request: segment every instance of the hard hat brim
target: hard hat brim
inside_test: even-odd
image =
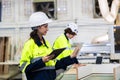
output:
[[[44,24],[52,22],[52,19],[48,19]]]
[[[47,20],[43,23],[42,23],[31,25],[29,26],[33,29],[31,30],[37,29],[37,26],[40,26],[44,24],[52,22],[52,19],[49,19]]]

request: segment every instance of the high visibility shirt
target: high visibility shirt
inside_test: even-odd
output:
[[[31,61],[36,59],[37,60],[39,58],[43,58],[41,57],[46,56],[52,52],[52,49],[48,41],[46,40],[45,39],[46,44],[48,47],[48,48],[44,45],[43,44],[40,46],[39,46],[35,43],[33,39],[29,39],[25,44],[23,49],[22,54],[20,61],[20,67],[22,67],[22,72],[24,72],[27,66],[33,62]],[[55,62],[56,64],[55,60],[51,60],[47,62],[46,61],[45,66],[55,66]]]
[[[63,58],[70,55],[73,51],[70,43],[69,40],[65,34],[61,34],[54,42],[53,47],[53,49],[63,48],[66,47],[67,49],[62,52],[57,58],[59,61],[62,57]]]

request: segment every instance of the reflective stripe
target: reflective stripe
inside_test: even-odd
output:
[[[35,58],[31,60],[31,63],[33,63],[43,58],[39,57],[37,58]]]
[[[57,71],[56,69],[56,74],[57,76],[60,75],[60,74],[65,72],[65,70],[63,69],[58,69]]]
[[[32,71],[33,72],[43,70],[55,69],[55,67],[53,66],[49,66],[51,67],[45,67]]]
[[[27,63],[28,62],[24,62],[20,67],[19,70],[22,71]]]

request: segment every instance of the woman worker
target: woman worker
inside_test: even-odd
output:
[[[67,23],[65,30],[64,28],[64,33],[57,37],[55,41],[54,40],[53,49],[57,49],[66,47],[67,49],[62,52],[57,58],[58,60],[62,60],[61,59],[66,57],[72,54],[73,52],[72,46],[70,42],[70,39],[74,38],[77,34],[78,32],[78,28],[77,24],[73,23],[69,23],[68,25]],[[60,73],[65,71],[67,68],[67,66],[61,69],[57,70],[57,73],[60,74]],[[82,64],[78,64],[77,58],[75,63],[77,63],[73,65],[75,66],[85,66]],[[79,44],[78,45],[79,47]]]
[[[26,42],[22,51],[22,55],[20,61],[20,70],[25,73],[25,74],[27,78],[27,80],[55,80],[56,76],[56,70],[62,68],[66,67],[67,66],[75,63],[76,62],[76,58],[75,58],[79,49],[78,46],[75,50],[71,55],[65,57],[60,60],[53,59],[52,61],[51,57],[52,59],[52,56],[48,56],[52,51],[52,46],[51,48],[50,43],[43,37],[47,34],[48,28],[48,23],[52,21],[49,19],[48,18],[45,13],[41,12],[36,12],[32,14],[29,19],[30,26],[32,27],[32,32],[30,33],[30,37]]]
[[[64,57],[68,56],[68,55],[72,54],[73,50],[71,46],[70,39],[74,38],[74,36],[76,36],[78,32],[78,26],[74,23],[70,23],[66,25],[66,29],[64,30],[64,34],[62,34],[55,39],[57,40],[55,40],[53,45],[53,49],[63,48],[66,47],[67,49],[60,54],[57,58],[59,60]]]

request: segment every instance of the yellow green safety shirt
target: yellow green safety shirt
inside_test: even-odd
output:
[[[69,56],[73,51],[70,43],[69,40],[65,34],[61,34],[54,42],[53,47],[53,49],[63,48],[66,47],[67,49],[62,52],[57,58],[59,60],[62,58]]]
[[[48,48],[44,45],[39,46],[35,43],[33,39],[29,39],[25,44],[23,49],[22,54],[20,61],[20,68],[22,68],[22,70],[20,71],[24,72],[26,68],[30,63],[31,65],[31,61],[36,59],[37,61],[37,58],[43,58],[41,57],[46,56],[51,53],[52,49],[48,41],[46,40],[45,39],[46,44],[48,47]],[[45,66],[55,66],[55,62],[56,64],[55,60],[51,60],[47,62],[46,61]]]

